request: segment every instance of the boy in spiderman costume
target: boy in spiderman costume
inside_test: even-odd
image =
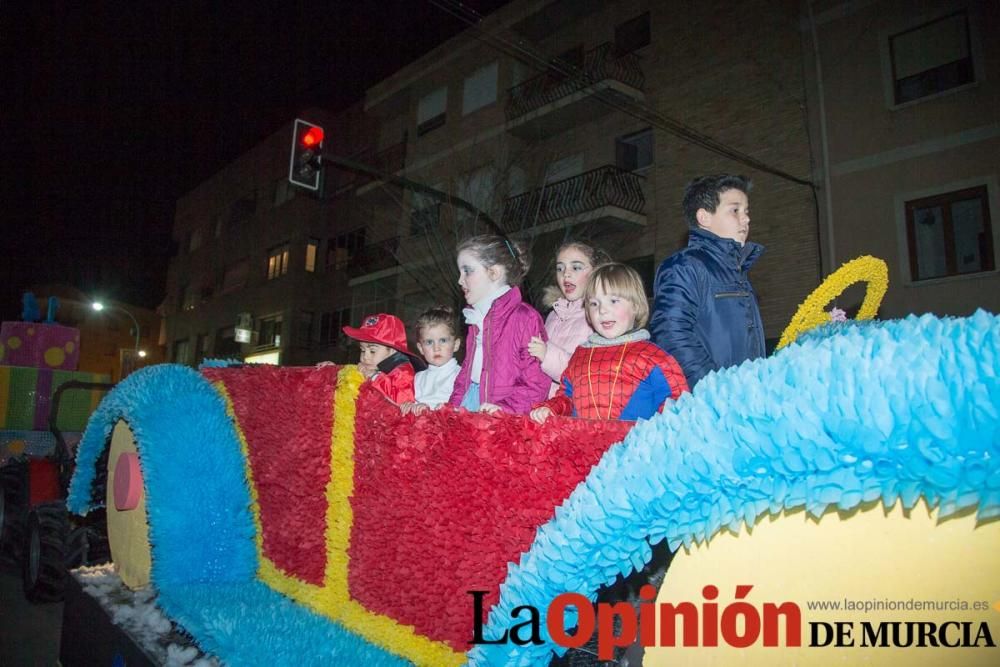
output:
[[[531,414],[532,419],[542,424],[551,414],[606,420],[614,419],[632,420],[649,418],[662,409],[665,401],[677,399],[688,387],[683,371],[675,359],[649,340],[649,332],[643,328],[648,320],[649,308],[640,277],[632,268],[620,263],[609,263],[596,268],[591,275],[584,296],[587,317],[595,332],[575,350],[562,377],[559,392],[553,397],[536,405]]]
[[[425,361],[408,350],[404,324],[397,316],[380,313],[367,316],[359,329],[345,325],[342,330],[349,337],[360,342],[361,352],[358,368],[373,386],[389,399],[398,404],[415,401],[414,378],[416,370],[424,370],[427,366]]]

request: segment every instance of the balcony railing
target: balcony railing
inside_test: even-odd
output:
[[[616,207],[638,214],[642,213],[645,202],[642,186],[642,176],[611,165],[607,165],[584,173],[508,199],[504,203],[502,222],[506,230],[514,230],[554,222],[610,206]]]
[[[399,266],[397,258],[400,238],[397,236],[367,245],[363,247],[351,256],[346,268],[347,276],[351,279]]]
[[[644,76],[637,56],[633,53],[616,56],[613,43],[606,42],[585,53],[582,67],[565,76],[546,72],[525,81],[510,89],[506,109],[507,120],[512,120],[594,84],[606,80],[618,81],[638,90],[642,90],[644,83]]]

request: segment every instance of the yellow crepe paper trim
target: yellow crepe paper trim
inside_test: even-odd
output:
[[[828,304],[838,297],[850,286],[859,282],[867,282],[867,290],[856,320],[868,320],[875,316],[888,288],[888,268],[886,263],[881,259],[866,255],[847,262],[826,278],[826,280],[803,301],[783,333],[776,349],[780,349],[792,343],[802,334],[816,327],[830,322],[830,315],[825,309]]]
[[[353,494],[356,401],[364,376],[353,365],[340,368],[334,396],[330,478],[326,490],[327,500],[326,531],[327,561],[323,587],[313,585],[285,573],[263,554],[259,498],[249,461],[246,438],[236,419],[231,400],[222,382],[213,383],[226,402],[227,411],[236,426],[250,487],[259,563],[258,576],[268,586],[336,622],[370,642],[417,664],[438,667],[459,666],[465,662],[465,655],[443,642],[437,642],[419,634],[410,626],[404,625],[387,616],[372,612],[350,597],[348,584],[349,548],[353,516],[350,500]]]
[[[286,574],[265,555],[263,549],[263,535],[260,514],[259,496],[250,461],[247,441],[244,433],[237,420],[231,399],[222,380],[212,384],[225,401],[227,413],[233,421],[236,430],[245,464],[245,472],[251,496],[251,512],[255,529],[255,541],[258,559],[258,578],[274,589],[294,599],[314,607],[318,604],[318,600],[323,593],[322,588]]]
[[[345,366],[339,372],[335,404],[331,459],[331,474],[328,487],[327,540],[328,553],[325,586],[330,595],[331,608],[320,611],[369,641],[419,665],[439,666],[462,665],[465,660],[464,654],[456,652],[446,643],[434,641],[416,633],[411,626],[404,625],[387,616],[371,612],[349,597],[348,578],[348,552],[353,515],[350,502],[353,491],[354,467],[354,441],[357,395],[364,378],[355,366]]]

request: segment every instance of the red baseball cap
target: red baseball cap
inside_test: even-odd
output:
[[[347,336],[358,341],[383,345],[396,350],[408,356],[416,370],[423,370],[427,368],[426,361],[408,350],[404,323],[397,317],[391,314],[379,313],[366,316],[363,320],[360,328],[344,326],[343,331]]]

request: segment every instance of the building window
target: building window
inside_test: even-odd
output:
[[[193,252],[201,247],[203,243],[203,232],[200,227],[193,230],[189,238],[189,246],[188,251]]]
[[[463,116],[495,102],[497,98],[498,70],[498,63],[494,62],[477,70],[464,79],[463,94]]]
[[[280,347],[281,343],[282,315],[265,318],[261,318],[258,322],[258,334],[256,347]]]
[[[309,347],[312,342],[312,331],[314,315],[313,311],[299,311],[297,316],[295,337],[296,345],[302,347]]]
[[[196,338],[196,348],[195,346],[196,357],[195,362],[200,363],[208,356],[209,336],[206,334],[198,334]]]
[[[951,89],[975,81],[968,17],[967,11],[960,11],[896,34],[889,38],[889,46],[892,68],[895,104],[901,104]]]
[[[275,183],[273,200],[273,206],[277,207],[291,200],[296,196],[298,189],[291,185],[287,178],[280,178]]]
[[[289,258],[289,244],[283,244],[283,245],[272,248],[268,251],[267,280],[270,280],[286,274],[288,270]]]
[[[221,293],[227,293],[239,289],[245,286],[249,270],[249,263],[247,259],[242,259],[227,266],[224,272]]]
[[[619,168],[629,171],[636,171],[644,169],[652,165],[654,160],[653,145],[653,132],[651,128],[647,128],[638,132],[620,137],[616,139],[616,163]]]
[[[444,125],[446,116],[447,96],[447,87],[443,86],[422,97],[418,102],[417,115],[417,135],[421,136],[435,129]]]
[[[650,16],[648,11],[615,27],[615,49],[618,56],[630,53],[650,44]]]
[[[174,341],[172,353],[172,362],[179,364],[186,364],[190,363],[190,347],[188,339],[184,339]]]
[[[326,261],[326,266],[332,266],[337,269],[345,269],[349,263],[351,258],[365,246],[365,240],[366,232],[365,228],[359,228],[343,234],[339,235],[330,241],[328,245]]]
[[[310,238],[307,242],[306,246],[305,261],[305,270],[308,272],[315,272],[317,253],[318,253],[319,241],[318,239]]]
[[[326,312],[321,315],[319,338],[319,343],[323,346],[330,346],[339,344],[344,338],[342,327],[351,324],[351,308],[343,308],[330,312]]]
[[[214,353],[216,358],[223,359],[239,359],[241,356],[241,345],[235,339],[235,328],[232,326],[218,329],[215,340]]]
[[[181,287],[180,294],[181,311],[189,311],[194,309],[198,303],[196,288],[189,284]]]
[[[995,260],[987,191],[985,185],[905,202],[906,227],[909,255],[911,280],[918,281],[995,270]]]

